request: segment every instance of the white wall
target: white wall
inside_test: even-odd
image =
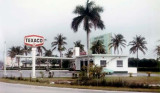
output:
[[[127,71],[128,73],[128,57],[123,56],[125,57],[119,57],[113,56],[109,57],[105,56],[106,57],[100,56],[102,57],[99,56],[97,57],[95,57],[95,62],[94,60],[95,64],[98,64],[96,65],[100,66],[100,60],[106,60],[107,63],[105,68],[110,69],[114,71]],[[117,67],[117,60],[122,60],[123,62],[123,67]]]

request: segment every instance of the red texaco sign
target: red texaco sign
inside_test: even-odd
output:
[[[25,36],[24,39],[24,44],[28,46],[34,47],[38,46],[42,46],[44,43],[44,37],[43,36],[35,35],[27,35],[29,36]]]

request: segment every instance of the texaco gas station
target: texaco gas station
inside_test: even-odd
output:
[[[109,69],[115,72],[119,72],[132,73],[137,73],[137,68],[134,68],[128,67],[128,56],[126,55],[120,55],[104,54],[96,54],[84,55],[80,55],[80,52],[78,47],[75,47],[74,50],[74,56],[73,58],[57,57],[48,57],[40,56],[36,56],[36,47],[41,46],[43,46],[44,42],[44,38],[43,36],[35,35],[29,35],[24,37],[24,44],[28,46],[32,47],[32,56],[29,57],[29,56],[16,55],[16,57],[25,58],[32,58],[32,78],[36,78],[35,71],[36,71],[35,69],[35,65],[36,59],[50,59],[67,60],[71,60],[75,67],[75,70],[81,70],[83,66],[87,66],[90,62],[92,62],[96,65],[101,66],[106,69]],[[85,60],[89,60],[89,62],[87,61]]]

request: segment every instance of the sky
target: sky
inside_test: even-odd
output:
[[[44,36],[47,40],[44,45],[46,48],[51,49],[51,44],[54,40],[54,37],[61,33],[67,38],[66,42],[67,42],[66,48],[74,47],[73,42],[80,40],[86,47],[86,33],[83,29],[82,24],[76,34],[71,28],[71,23],[73,18],[78,15],[73,14],[73,11],[77,5],[85,5],[86,0],[0,0],[0,56],[0,60],[3,60],[4,42],[5,40],[6,42],[7,49],[13,46],[24,46],[24,36],[29,35],[35,34]],[[160,44],[158,41],[160,38],[160,0],[90,0],[95,1],[96,5],[103,6],[104,12],[100,14],[105,25],[105,29],[102,31],[98,29],[93,29],[89,36],[92,37],[108,33],[117,34],[122,34],[127,41],[127,45],[136,35],[140,35],[146,38],[148,50],[144,56],[143,53],[139,53],[139,58],[156,58],[156,54],[154,51],[156,45]],[[130,46],[128,46],[123,50],[123,54],[127,55],[130,57],[136,57],[136,54],[129,54],[129,50]],[[57,54],[59,55],[57,51],[53,51],[53,54]]]

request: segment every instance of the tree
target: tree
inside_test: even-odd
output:
[[[24,45],[23,49],[22,49],[24,53],[26,56],[31,53],[31,49],[32,51],[31,47],[26,47],[28,46]]]
[[[16,48],[14,46],[10,48],[8,52],[8,54],[11,58],[12,64],[13,67],[13,59],[14,59],[16,55],[15,50],[16,52]]]
[[[122,47],[126,48],[125,47],[126,45],[126,41],[123,36],[124,35],[118,34],[116,36],[115,34],[113,38],[112,36],[111,43],[108,45],[110,50],[113,46],[114,50],[114,55],[116,51],[116,49],[118,54],[119,54],[119,50],[120,48],[122,52]]]
[[[43,45],[42,47],[45,51],[44,55],[50,57],[52,56],[52,51],[56,48],[51,49],[53,50],[49,49],[50,50],[46,49]],[[47,58],[47,66],[46,70],[49,71],[49,60]]]
[[[9,51],[8,51],[10,56],[13,58],[17,55],[23,55],[24,52],[21,46],[19,46],[13,47],[15,46],[11,47]],[[19,68],[20,66],[19,61],[20,63],[20,57],[17,57],[18,65]]]
[[[76,7],[74,11],[75,14],[78,14],[78,16],[74,18],[72,22],[71,27],[74,31],[75,32],[77,32],[80,24],[83,20],[83,27],[86,32],[87,36],[87,50],[89,54],[89,34],[91,31],[92,26],[94,26],[95,30],[97,28],[99,28],[103,30],[105,27],[102,20],[101,19],[100,13],[103,12],[103,8],[95,5],[94,2],[91,1],[90,3],[89,0],[87,0],[86,6],[85,7],[81,5],[77,6]]]
[[[146,44],[148,43],[144,40],[146,39],[140,35],[140,36],[135,35],[137,36],[133,38],[133,41],[129,42],[130,47],[131,45],[130,52],[130,53],[134,53],[133,54],[137,53],[137,60],[138,58],[138,51],[141,50],[139,51],[143,52],[143,54],[145,54],[145,50],[147,50]]]
[[[79,47],[80,48],[80,52],[83,52],[84,50],[84,45],[80,43],[82,42],[79,40],[75,42],[74,43],[75,47]]]
[[[24,54],[27,56],[27,55],[31,53],[32,49],[31,47],[26,47],[28,46],[24,45],[23,49],[22,49]],[[26,63],[27,62],[27,58],[25,58]]]
[[[160,55],[160,45],[158,46],[156,46],[155,51],[157,55],[158,59]]]
[[[38,52],[38,56],[42,56],[43,52],[42,50],[42,46],[38,46],[37,49]]]
[[[38,46],[37,48],[38,54],[36,55],[41,56],[42,56],[43,52],[43,50],[42,50],[44,46]],[[44,39],[44,41],[47,41],[47,39]]]
[[[94,42],[93,41],[91,49],[93,54],[105,54],[105,48],[104,47],[106,46],[104,46],[102,41],[98,40]]]
[[[55,42],[54,40],[51,44],[52,44],[52,47],[57,48],[60,54],[60,57],[62,57],[62,50],[63,52],[66,48],[63,46],[67,44],[65,41],[66,40],[66,36],[65,38],[62,34],[58,34],[57,37],[54,38]],[[60,65],[62,69],[62,60],[61,58],[61,62]]]
[[[69,48],[67,52],[66,54],[65,52],[65,56],[68,58],[72,58],[73,54],[73,52],[72,48]]]
[[[44,55],[49,57],[53,56],[52,55],[53,50],[55,50],[55,48],[51,49],[46,49],[43,45],[42,47],[45,51]]]
[[[105,27],[103,21],[101,19],[100,13],[103,12],[103,8],[95,5],[94,2],[91,1],[90,3],[89,0],[87,0],[86,5],[85,7],[81,5],[77,6],[76,7],[74,11],[75,14],[78,14],[78,16],[73,19],[71,24],[71,28],[75,31],[73,32],[77,32],[80,24],[83,20],[83,27],[86,32],[87,36],[87,45],[88,61],[88,66],[89,64],[89,35],[91,31],[91,29],[94,25],[95,30],[96,28],[100,28],[102,31]],[[88,67],[88,74],[87,74],[89,78],[89,65]]]

